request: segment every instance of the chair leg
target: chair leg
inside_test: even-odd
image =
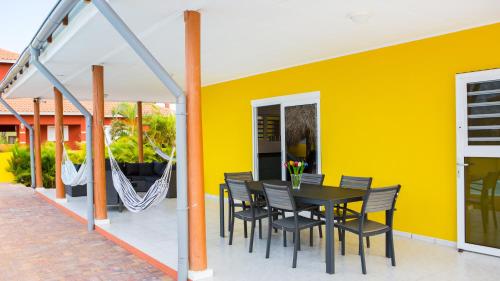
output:
[[[230,219],[230,230],[229,230],[230,232],[229,245],[232,245],[233,236],[234,228],[234,220],[235,218],[231,216]]]
[[[296,229],[294,233],[294,236],[298,239],[295,239],[294,248],[293,259],[292,268],[296,268],[297,262],[297,252],[300,244],[299,241],[300,241],[299,237],[300,233],[298,229]]]
[[[310,246],[313,247],[313,241],[314,243],[313,238],[313,228],[310,228],[310,238],[309,236],[310,240]]]
[[[362,272],[363,274],[367,274],[366,267],[365,255],[364,250],[364,243],[363,238],[360,234],[359,236],[359,247],[361,260]]]
[[[283,246],[286,247],[287,247],[287,237],[285,229],[283,229]],[[283,210],[282,215],[283,220],[285,217],[285,213]]]
[[[270,254],[271,234],[272,236],[272,224],[271,217],[269,222],[268,229],[268,235],[267,240],[266,255],[266,259],[269,258]]]
[[[319,238],[322,238],[323,236],[322,230],[322,226],[321,223],[318,227],[319,234]],[[318,214],[317,219],[320,220],[321,220],[320,216]]]
[[[341,234],[340,237],[342,238],[341,243],[341,255],[345,256],[345,235],[346,231],[345,230],[341,230]]]
[[[259,239],[262,239],[262,221],[260,218],[258,222],[259,222]]]
[[[366,240],[367,248],[370,248],[370,238],[368,237],[366,237]]]
[[[394,245],[393,233],[391,229],[390,233],[389,238],[390,236],[390,246],[391,258],[391,262],[392,266],[396,266],[395,256]]]
[[[296,240],[298,240],[298,251],[301,251],[301,242],[300,233],[300,229],[297,233],[299,234],[296,236]]]
[[[244,238],[248,238],[247,227],[247,223],[248,222],[244,221]]]
[[[251,225],[250,243],[249,248],[249,253],[252,253],[253,248],[253,244],[255,229],[255,224],[256,220],[252,220]]]
[[[232,211],[232,207],[230,202],[229,201],[228,212],[228,231],[231,231],[231,223]]]

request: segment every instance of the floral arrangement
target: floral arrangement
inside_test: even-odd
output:
[[[306,162],[302,161],[288,161],[290,162],[285,162],[284,165],[288,170],[291,176],[292,175],[301,175],[303,172],[304,168],[308,166],[308,165]]]
[[[299,189],[300,188],[301,178],[305,167],[309,166],[306,162],[302,161],[288,161],[290,162],[285,162],[284,165],[288,170],[289,171],[292,183],[292,187],[295,189]]]

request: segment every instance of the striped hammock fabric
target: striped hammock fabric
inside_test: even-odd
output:
[[[140,212],[158,204],[165,199],[168,192],[173,162],[173,156],[175,152],[175,147],[173,150],[167,165],[161,177],[157,180],[156,180],[143,197],[138,195],[129,179],[124,175],[110,148],[111,140],[108,132],[106,132],[105,142],[108,150],[108,153],[111,166],[113,185],[124,205],[130,212]]]
[[[63,144],[63,160],[61,165],[62,169],[61,174],[61,178],[64,184],[68,186],[74,186],[83,185],[87,183],[87,171],[88,167],[85,160],[77,171],[75,165],[70,159]]]

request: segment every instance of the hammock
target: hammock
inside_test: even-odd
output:
[[[148,140],[152,148],[153,148],[157,155],[164,159],[164,160],[169,161],[171,160],[171,156],[170,156],[164,152],[163,152],[161,148],[156,145],[155,144],[152,139],[151,139],[147,133],[144,133],[144,134]],[[173,154],[172,155],[173,157]]]
[[[61,165],[62,169],[61,174],[61,178],[64,184],[68,186],[74,186],[83,185],[87,183],[87,171],[88,167],[85,160],[77,171],[74,164],[70,159],[68,154],[63,144],[63,160]]]
[[[114,157],[110,148],[111,140],[108,132],[106,132],[105,142],[108,150],[108,154],[110,162],[112,175],[113,185],[124,205],[130,212],[140,212],[158,204],[164,199],[165,199],[169,188],[172,166],[173,153],[175,152],[175,148],[172,149],[172,154],[164,171],[160,179],[156,180],[143,197],[139,196],[132,185],[130,181],[123,173],[120,168],[118,163]]]

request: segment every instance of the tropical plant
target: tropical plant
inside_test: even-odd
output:
[[[12,154],[10,159],[8,159],[8,165],[6,170],[14,175],[14,180],[16,183],[20,183],[27,186],[31,184],[31,177],[30,156],[30,152],[28,147],[15,144],[11,149]]]
[[[136,135],[137,123],[136,125],[137,107],[135,104],[127,103],[119,103],[116,107],[112,109],[112,115],[114,118],[111,124],[111,134],[115,139],[119,138],[123,136],[132,136]]]
[[[30,150],[28,146],[21,146],[17,144],[11,148],[12,155],[8,162],[8,166],[7,170],[13,174],[15,182],[23,184],[27,186],[31,184]],[[55,144],[52,142],[47,142],[42,145],[41,155],[42,157],[42,176],[43,186],[46,188],[55,188]]]
[[[137,106],[127,103],[122,103],[113,109],[114,118],[111,123],[111,128],[110,132],[113,137],[113,142],[110,147],[114,157],[120,162],[127,162],[129,163],[138,161],[137,136],[138,138],[136,121],[137,110]],[[143,124],[148,128],[147,133],[154,143],[165,152],[170,154],[175,142],[175,116],[171,114],[169,115],[163,115],[158,107],[153,105],[151,113],[144,116],[144,120]],[[165,161],[156,154],[153,148],[145,137],[144,139],[144,146],[143,150],[145,162],[160,161]]]

